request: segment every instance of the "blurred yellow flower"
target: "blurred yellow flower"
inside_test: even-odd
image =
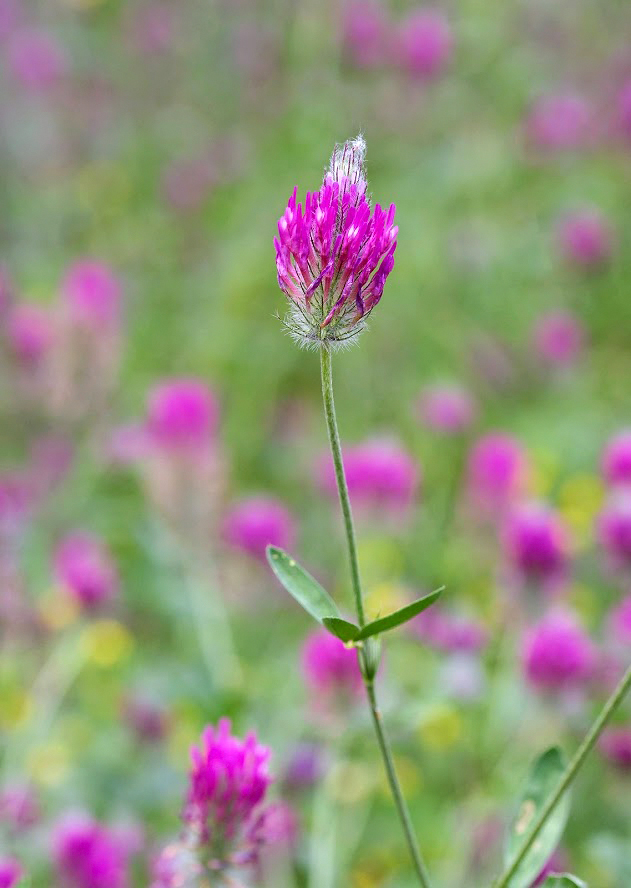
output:
[[[571,477],[562,485],[559,491],[559,509],[574,537],[575,548],[580,550],[591,543],[595,518],[602,506],[604,498],[604,487],[600,479],[595,476],[586,474],[580,474]]]
[[[361,763],[344,760],[336,763],[332,768],[327,777],[327,786],[332,797],[340,802],[351,804],[359,802],[371,793],[375,789],[376,775],[374,767]]]
[[[35,745],[28,753],[26,761],[26,772],[33,780],[46,786],[52,786],[59,785],[65,778],[69,770],[69,753],[67,747],[59,742],[52,741]]]
[[[26,692],[19,688],[15,687],[13,688],[3,689],[0,695],[0,724],[3,728],[10,729],[17,728],[28,720],[33,711],[33,702],[31,696]]]
[[[400,783],[404,796],[408,799],[412,798],[422,788],[423,782],[422,774],[420,770],[417,766],[410,758],[397,756],[395,759],[395,764]],[[385,773],[382,771],[380,784],[380,788],[385,797],[390,797],[391,792]]]
[[[81,638],[81,646],[89,662],[101,667],[110,667],[129,656],[134,644],[133,638],[129,631],[118,621],[111,619],[100,619],[90,624],[83,632]]]
[[[411,601],[412,597],[408,589],[401,584],[393,583],[383,582],[366,588],[365,603],[366,613],[369,619],[374,619],[380,616],[383,616],[402,607]]]
[[[459,740],[463,731],[463,724],[461,716],[455,708],[445,703],[438,703],[429,707],[424,711],[422,719],[418,729],[421,740],[427,747],[437,750],[443,750],[454,746]]]

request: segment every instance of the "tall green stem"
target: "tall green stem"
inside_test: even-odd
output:
[[[334,403],[332,373],[331,351],[323,344],[320,350],[323,401],[340,502],[342,510],[347,544],[352,586],[359,626],[365,626],[365,616],[354,527],[349,495],[343,464],[342,453]],[[419,883],[424,888],[430,888],[429,877],[416,840],[409,812],[402,792],[389,742],[385,732],[380,711],[378,705],[373,681],[364,675],[364,683],[380,750],[383,760],[389,784],[407,842]]]
[[[606,724],[611,716],[620,704],[631,687],[631,666],[630,666],[599,714],[568,766],[525,837],[515,856],[504,874],[498,878],[492,888],[508,888],[510,882],[550,816],[563,795],[569,787],[596,743]]]

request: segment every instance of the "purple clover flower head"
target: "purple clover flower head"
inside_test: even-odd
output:
[[[66,73],[67,67],[67,60],[64,50],[52,34],[44,30],[25,28],[14,31],[9,39],[8,48],[8,68],[15,82],[28,91],[35,93],[43,93],[57,86]]]
[[[390,37],[389,32],[389,23],[380,4],[366,0],[353,0],[345,6],[342,25],[342,40],[344,52],[350,61],[358,68],[371,68],[383,63],[386,57]]]
[[[12,832],[19,833],[23,832],[34,826],[40,820],[40,808],[34,789],[30,786],[22,784],[15,784],[5,787],[0,794],[0,822],[5,823]]]
[[[249,733],[243,740],[232,735],[230,720],[223,718],[216,727],[208,726],[203,732],[200,746],[191,749],[192,768],[189,777],[189,788],[183,813],[185,823],[204,853],[211,870],[231,865],[245,865],[256,863],[259,847],[265,840],[262,830],[265,812],[262,806],[271,780],[268,770],[270,750],[259,743],[254,733]]]
[[[607,483],[611,486],[626,486],[631,485],[631,429],[624,429],[611,438],[607,443],[603,453],[601,463],[602,473]]]
[[[219,412],[217,400],[206,384],[201,380],[190,378],[178,378],[165,381],[154,387],[150,393],[148,401],[147,435],[151,442],[158,450],[186,457],[203,456],[208,450],[217,427]]]
[[[419,80],[433,79],[442,73],[450,60],[453,48],[453,35],[447,18],[441,11],[432,9],[418,9],[410,14],[399,27],[395,44],[396,62],[412,77]]]
[[[590,638],[578,624],[571,614],[559,611],[547,615],[527,633],[523,650],[523,664],[526,677],[529,683],[538,690],[549,692],[561,692],[583,686],[592,676],[596,662],[596,654]]]
[[[585,333],[584,329],[576,317],[569,312],[557,311],[542,315],[536,323],[533,332],[533,344],[536,355],[543,363],[549,367],[562,369],[573,366],[581,355],[585,341]]]
[[[488,641],[488,632],[481,623],[468,617],[451,613],[439,607],[432,607],[421,614],[413,621],[412,625],[416,634],[421,641],[439,651],[454,654],[475,654],[481,651],[486,645]]]
[[[174,842],[163,848],[154,862],[152,869],[152,881],[149,888],[199,888],[200,878],[203,874],[202,867],[194,851],[186,842]]]
[[[395,204],[385,210],[378,204],[372,209],[366,190],[367,184],[364,171],[365,140],[360,136],[335,147],[320,191],[307,193],[304,205],[297,203],[297,188],[292,194],[285,212],[278,224],[279,237],[274,240],[279,286],[289,300],[290,309],[285,321],[288,331],[301,346],[314,348],[339,346],[353,342],[364,328],[366,318],[381,299],[386,279],[393,268],[398,228],[394,224]]]
[[[497,515],[521,494],[524,488],[528,470],[526,455],[519,441],[512,437],[501,433],[490,433],[477,440],[470,452],[467,471],[467,481],[470,494],[476,506],[489,513]]]
[[[123,704],[122,713],[126,723],[141,743],[157,743],[164,739],[168,732],[170,720],[168,711],[163,707],[152,701],[137,695],[126,698]]]
[[[591,109],[583,97],[572,93],[560,93],[541,97],[533,105],[526,120],[526,134],[529,141],[540,151],[557,152],[577,149],[585,143],[590,131],[591,121]]]
[[[511,566],[525,581],[533,583],[544,583],[560,579],[566,572],[569,560],[569,546],[570,542],[568,532],[559,515],[550,507],[541,503],[532,502],[522,504],[512,509],[506,519],[503,531],[503,545],[506,556]]]
[[[418,401],[418,417],[424,425],[436,432],[448,435],[458,434],[466,430],[474,422],[476,411],[476,405],[471,395],[463,388],[457,385],[439,384],[428,386],[422,391]]]
[[[289,551],[293,548],[296,536],[295,522],[292,515],[283,503],[273,497],[257,496],[245,499],[233,505],[226,515],[223,526],[223,538],[231,546],[258,560],[265,561],[267,545],[273,545]]]
[[[283,782],[289,790],[300,790],[312,787],[323,775],[324,766],[322,752],[317,745],[309,743],[301,743],[294,749],[286,767]]]
[[[599,742],[599,749],[606,760],[615,767],[625,772],[631,772],[631,726],[617,726],[606,729],[602,735]]]
[[[51,347],[53,340],[53,330],[50,316],[44,308],[30,303],[21,303],[14,306],[9,315],[7,332],[11,350],[18,362],[25,367],[32,368],[40,365]]]
[[[166,53],[172,48],[175,38],[174,8],[171,4],[155,0],[148,2],[142,3],[134,13],[130,28],[130,37],[136,50],[145,55],[160,55]]]
[[[59,824],[53,835],[53,855],[60,881],[62,888],[129,888],[127,853],[115,836],[104,826],[84,815],[72,815]]]
[[[557,229],[557,237],[560,251],[562,255],[569,264],[586,269],[593,269],[602,267],[610,258],[613,250],[614,240],[612,228],[607,218],[597,208],[587,208],[567,214],[559,223]]]
[[[612,636],[616,643],[621,646],[631,648],[631,594],[625,596],[615,608],[610,612],[609,621]]]
[[[353,699],[361,693],[362,685],[362,678],[356,651],[348,647],[340,640],[324,629],[316,629],[307,638],[302,649],[302,669],[305,682],[312,692],[321,698],[332,699]]]
[[[80,259],[71,264],[67,271],[62,284],[62,290],[72,320],[78,325],[96,332],[115,327],[118,323],[122,289],[120,282],[112,270],[106,263],[92,259]]]
[[[597,529],[599,541],[615,566],[622,568],[631,567],[631,490],[621,489],[613,493],[606,502],[597,519]]]
[[[358,507],[399,510],[409,507],[413,502],[421,483],[421,473],[417,463],[395,440],[385,438],[368,440],[354,447],[346,448],[343,455],[344,466],[350,497]],[[321,489],[332,497],[337,497],[337,487],[332,459],[327,455],[319,465],[318,479]]]
[[[9,857],[0,857],[0,888],[16,888],[24,873],[21,865],[15,858]]]
[[[97,609],[116,595],[119,583],[118,573],[110,554],[103,541],[93,535],[83,532],[74,532],[63,538],[57,547],[54,557],[55,572],[59,581],[83,608],[89,611]]]

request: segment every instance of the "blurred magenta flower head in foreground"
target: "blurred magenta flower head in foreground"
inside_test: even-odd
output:
[[[617,726],[606,729],[600,738],[599,745],[600,750],[604,757],[613,765],[623,771],[631,771],[631,726]]]
[[[297,200],[297,187],[293,192],[286,210],[278,224],[279,237],[274,239],[279,287],[289,299],[290,310],[285,320],[286,327],[297,342],[306,347],[332,347],[351,343],[365,327],[365,319],[381,299],[386,279],[393,267],[398,228],[394,225],[395,205],[391,204],[387,212],[378,204],[372,209],[366,190],[367,184],[364,171],[365,141],[360,136],[335,147],[322,186],[318,192],[307,193],[304,208]]]
[[[53,343],[53,329],[52,320],[47,310],[41,306],[29,303],[18,303],[10,310],[7,330],[10,349],[19,363],[28,368],[33,368],[40,364],[48,352]]]
[[[548,614],[527,633],[523,650],[523,663],[527,680],[537,689],[550,692],[557,692],[578,688],[591,678],[596,661],[594,646],[588,636],[569,613],[559,611]]]
[[[394,440],[385,438],[370,440],[344,450],[343,460],[350,497],[357,507],[389,508],[397,511],[409,507],[413,502],[421,482],[421,472],[416,460]],[[318,480],[322,489],[334,499],[337,494],[335,474],[332,460],[328,454],[323,459],[318,469]]]
[[[517,439],[503,433],[493,432],[479,438],[470,451],[467,470],[467,482],[470,495],[475,505],[489,514],[499,517],[498,511],[502,511],[523,492],[527,478],[528,466],[526,455],[522,446]]]
[[[570,554],[570,541],[568,532],[559,515],[550,507],[543,503],[529,502],[514,507],[507,516],[503,530],[503,544],[506,557],[513,570],[525,581],[531,583],[546,583],[561,579],[567,570]]]
[[[268,770],[270,750],[258,742],[255,734],[251,732],[243,740],[232,735],[230,719],[219,720],[217,727],[207,726],[203,732],[200,746],[191,749],[192,767],[189,776],[189,788],[182,817],[200,849],[204,861],[210,870],[220,870],[232,865],[256,864],[260,847],[264,842],[265,810],[262,806],[271,780]]]
[[[305,681],[310,689],[319,696],[330,698],[340,697],[345,698],[354,697],[361,693],[363,682],[356,651],[348,647],[340,640],[324,629],[316,629],[310,633],[303,646],[302,655],[302,669]]]
[[[631,594],[625,596],[615,608],[611,612],[609,619],[612,634],[616,643],[631,648]]]
[[[536,148],[546,151],[559,151],[575,149],[584,145],[590,133],[591,117],[591,109],[584,98],[574,93],[560,93],[541,97],[535,101],[526,119],[526,134],[528,139]]]
[[[598,537],[601,544],[611,559],[614,567],[627,568],[631,566],[631,491],[624,489],[613,493],[606,502],[598,517],[597,522]]]
[[[426,386],[419,396],[417,410],[420,421],[426,426],[434,431],[445,434],[457,434],[468,428],[474,420],[476,413],[476,407],[473,397],[462,387],[455,384],[436,384]]]
[[[420,614],[411,624],[415,633],[422,642],[440,651],[449,653],[470,654],[478,653],[486,646],[488,639],[488,632],[482,623],[469,617],[452,613],[439,607],[432,607]]]
[[[9,39],[8,54],[8,66],[13,79],[23,87],[33,92],[44,92],[57,85],[65,74],[67,69],[67,59],[63,49],[54,36],[46,31],[37,29],[21,29],[14,32]]]
[[[416,9],[400,24],[395,44],[395,61],[412,77],[420,80],[433,78],[442,73],[450,60],[453,48],[453,37],[449,23],[445,15],[441,11],[432,9]]]
[[[602,212],[595,208],[586,208],[567,214],[560,222],[557,229],[557,236],[560,250],[563,256],[569,263],[578,267],[589,268],[599,267],[605,264],[612,255],[614,240],[612,228],[609,222]]]
[[[158,449],[174,455],[189,457],[202,456],[206,454],[215,434],[219,417],[219,407],[216,397],[202,380],[191,378],[178,378],[163,381],[150,391],[148,402],[147,431],[150,442]]]
[[[618,95],[617,103],[618,119],[618,124],[623,136],[631,143],[631,79],[629,79],[622,87]]]
[[[63,538],[58,545],[54,555],[55,571],[59,581],[77,601],[81,605],[88,610],[96,609],[114,597],[118,591],[119,579],[116,567],[104,542],[95,536],[84,532],[74,532]]]
[[[626,485],[631,485],[631,429],[624,429],[612,437],[606,444],[601,461],[601,469],[606,482],[611,486]]]
[[[380,3],[369,0],[352,0],[344,7],[342,26],[342,40],[344,53],[353,64],[360,68],[368,68],[376,66],[384,62],[386,58],[390,36],[390,26],[383,9]]]
[[[100,333],[105,329],[115,327],[118,322],[122,295],[122,286],[114,272],[106,263],[93,259],[82,259],[70,264],[62,283],[62,290],[71,319],[78,325]]]
[[[20,864],[15,858],[9,857],[0,857],[0,888],[17,888],[18,883],[23,875],[23,870]]]
[[[60,823],[54,832],[52,855],[54,859],[62,888],[128,888],[128,852],[115,836],[104,826],[84,815],[72,815]]]
[[[266,557],[265,553],[267,545],[273,545],[288,550],[292,549],[295,541],[296,533],[295,522],[291,514],[284,504],[275,498],[262,496],[248,498],[234,504],[225,517],[223,527],[223,537],[228,544],[259,560],[265,561]]]
[[[585,330],[577,318],[569,312],[561,311],[555,311],[541,316],[536,322],[533,333],[533,343],[537,358],[550,367],[564,368],[574,365],[581,355],[585,341]]]

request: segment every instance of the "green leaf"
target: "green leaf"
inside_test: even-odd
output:
[[[564,874],[554,874],[548,877],[542,888],[588,888],[587,883],[575,876],[566,873]]]
[[[334,602],[322,586],[289,555],[279,548],[268,546],[266,550],[267,559],[275,575],[283,586],[304,609],[320,623],[330,617],[340,618],[339,612]]]
[[[444,586],[438,589],[385,617],[377,619],[365,625],[356,635],[355,641],[359,641],[384,632],[403,624],[411,619],[423,611],[434,603],[438,599],[444,588]]]
[[[564,757],[559,747],[553,747],[542,754],[535,762],[532,768],[509,835],[505,856],[506,866],[510,864],[541,809],[556,786],[565,769]],[[510,882],[510,888],[529,888],[546,864],[559,842],[569,815],[570,797],[567,791],[557,805],[541,830]]]
[[[325,627],[334,635],[339,639],[346,643],[352,641],[356,638],[359,628],[352,623],[341,618],[335,617],[324,617],[322,621]]]

